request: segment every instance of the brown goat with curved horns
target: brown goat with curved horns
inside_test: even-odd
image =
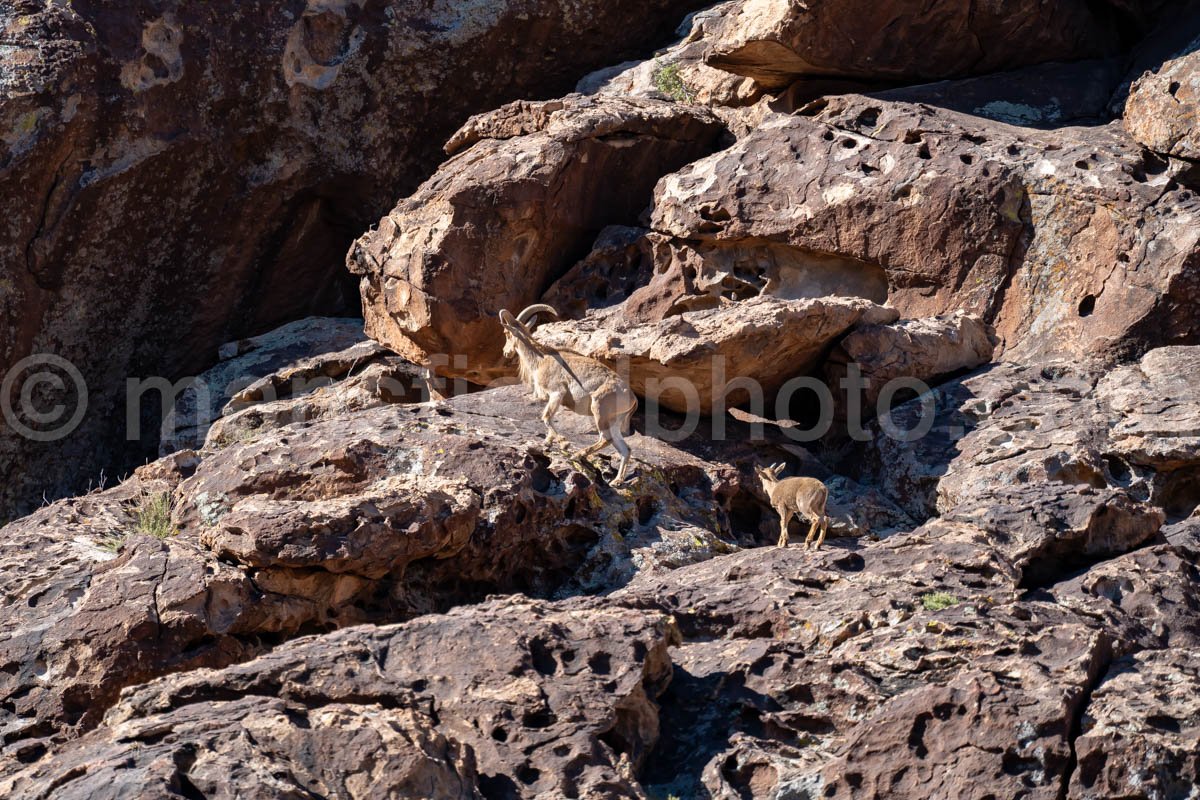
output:
[[[593,418],[599,437],[598,441],[576,454],[585,459],[612,444],[622,459],[614,482],[624,481],[630,457],[630,448],[622,436],[628,431],[631,418],[637,407],[637,398],[627,382],[611,368],[595,359],[566,350],[560,350],[541,344],[533,338],[530,322],[538,313],[558,314],[553,307],[544,304],[530,305],[514,317],[508,310],[500,310],[499,316],[506,338],[503,356],[518,359],[520,379],[530,389],[537,400],[547,402],[541,417],[547,426],[547,443],[562,437],[554,426],[553,417],[561,407]]]

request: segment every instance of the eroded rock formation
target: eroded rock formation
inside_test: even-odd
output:
[[[663,101],[571,96],[562,100],[515,104],[473,119],[449,141],[448,150],[459,153],[350,249],[349,269],[363,276],[363,294],[368,333],[413,361],[484,384],[511,371],[499,362],[503,334],[495,314],[503,307],[515,312],[536,301],[543,290],[592,245],[598,232],[607,225],[634,222],[648,201],[657,178],[714,149],[723,128],[712,114]]]
[[[110,430],[109,419],[125,414],[121,403],[126,377],[180,378],[208,367],[220,344],[307,314],[355,310],[358,297],[341,269],[347,245],[437,166],[443,141],[470,115],[521,97],[567,91],[583,72],[641,53],[667,36],[682,14],[701,5],[693,0],[582,3],[553,0],[497,0],[472,4],[402,0],[316,0],[290,3],[232,0],[197,5],[119,0],[58,4],[20,0],[0,10],[5,65],[0,104],[0,370],[31,354],[49,352],[74,362],[90,386],[88,415],[70,439],[40,445],[0,432],[0,511],[28,507],[45,489],[76,488],[154,447],[150,436],[127,455],[124,431]]]
[[[284,25],[253,4],[208,29],[182,8],[123,25],[123,6],[21,4],[0,26],[55,46],[10,58],[26,90],[48,76],[108,87],[45,113],[28,104],[63,95],[50,81],[2,100],[23,114],[0,148],[0,186],[31,163],[62,164],[28,260],[40,291],[79,301],[81,326],[111,305],[94,285],[117,291],[134,330],[166,299],[142,300],[108,270],[102,235],[66,225],[100,204],[72,171],[93,171],[123,242],[155,241],[129,262],[190,268],[210,305],[165,320],[210,349],[231,326],[230,297],[255,323],[305,307],[331,242],[357,235],[347,209],[394,208],[345,258],[361,281],[369,341],[356,321],[313,318],[222,348],[211,395],[184,395],[169,453],[115,487],[52,503],[0,530],[0,794],[6,797],[683,798],[1159,798],[1191,796],[1198,784],[1195,647],[1200,646],[1200,364],[1194,304],[1200,255],[1194,96],[1187,93],[1200,15],[1153,0],[979,4],[728,1],[684,20],[676,45],[583,77],[576,95],[516,102],[473,117],[448,140],[449,161],[405,200],[392,196],[475,103],[575,82],[604,53],[649,40],[672,6],[491,4],[413,9],[369,2],[297,5]],[[614,457],[574,457],[595,435],[588,418],[561,412],[566,444],[547,444],[540,405],[524,387],[445,383],[426,371],[483,382],[511,374],[492,313],[541,300],[562,312],[534,335],[613,363],[646,396],[652,383],[690,382],[702,419],[667,392],[634,417],[632,480],[614,485]],[[231,93],[191,113],[239,126],[223,42],[209,44],[226,22],[284,69],[249,72],[238,94],[267,104],[214,174],[211,143],[148,100],[218,84]],[[830,539],[821,551],[771,547],[779,528],[752,467],[778,461],[829,486]],[[801,402],[719,413],[712,397],[747,401],[742,375],[772,394],[794,376],[834,383],[836,423],[819,441],[804,428],[823,414]],[[133,188],[202,176],[225,217],[220,246],[179,249],[211,235],[212,210],[180,183],[190,227],[170,207],[139,228]],[[100,118],[154,150],[143,159],[113,149],[80,166],[72,158]],[[44,260],[73,244],[91,285]],[[857,404],[835,385],[853,370],[871,381]],[[896,377],[933,385],[918,396],[879,393]],[[245,155],[264,182],[233,192]],[[123,338],[103,368],[119,376],[131,351]],[[600,43],[595,32],[637,23],[623,42]],[[157,339],[136,345],[147,360],[175,350]],[[113,336],[92,325],[95,352]],[[1156,18],[1166,23],[1126,53]]]

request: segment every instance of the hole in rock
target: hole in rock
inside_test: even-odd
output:
[[[553,654],[548,648],[545,642],[539,638],[535,638],[530,643],[529,647],[533,666],[540,674],[548,676],[555,674],[558,668],[558,664]]]
[[[522,795],[513,779],[506,775],[481,775],[479,781],[480,794],[487,800],[518,800]]]
[[[539,710],[528,712],[522,716],[522,724],[529,728],[538,729],[545,729],[556,723],[557,719],[553,713],[546,709],[539,709]]]
[[[588,664],[590,669],[597,674],[604,675],[609,674],[611,670],[611,656],[607,653],[600,652],[592,655],[588,660]]]
[[[883,109],[872,107],[862,111],[858,116],[857,121],[860,126],[870,128],[874,128],[878,123],[878,118]]]
[[[1096,297],[1089,294],[1082,299],[1078,307],[1078,315],[1085,318],[1089,316],[1094,312],[1096,303]]]
[[[523,765],[517,772],[517,776],[520,781],[526,785],[531,785],[536,783],[539,779],[541,774],[539,770],[528,765]]]
[[[970,154],[961,154],[959,157],[962,162],[967,165],[972,165],[974,162],[974,156]]]
[[[1168,91],[1174,98],[1177,94],[1181,86],[1180,82],[1174,81],[1169,84]]]

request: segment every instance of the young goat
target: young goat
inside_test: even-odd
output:
[[[810,520],[811,524],[804,544],[808,547],[819,526],[820,534],[813,549],[819,549],[825,539],[828,526],[828,518],[825,513],[828,491],[825,485],[819,480],[807,477],[779,478],[779,474],[786,466],[781,463],[766,468],[756,467],[755,471],[761,481],[772,506],[781,518],[781,530],[778,546],[786,547],[788,543],[788,526],[793,515]]]
[[[498,314],[506,336],[504,351],[505,358],[517,357],[521,381],[532,390],[535,399],[547,402],[541,416],[547,427],[547,444],[560,437],[552,419],[560,407],[592,417],[600,439],[576,455],[585,459],[612,444],[622,458],[615,481],[624,481],[630,457],[630,449],[622,435],[628,432],[630,420],[637,407],[637,398],[627,382],[613,370],[597,360],[569,351],[548,347],[534,340],[528,322],[539,313],[545,312],[558,316],[551,306],[540,304],[527,307],[515,317],[505,309]]]

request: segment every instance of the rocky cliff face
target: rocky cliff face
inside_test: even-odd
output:
[[[123,435],[108,422],[124,413],[125,377],[178,379],[206,369],[223,343],[307,314],[357,309],[357,293],[341,268],[348,243],[429,173],[439,160],[441,143],[470,115],[516,98],[561,93],[583,72],[644,51],[662,40],[696,2],[579,3],[537,0],[474,3],[365,0],[187,3],[109,0],[63,4],[20,1],[0,11],[5,67],[0,96],[0,366],[5,370],[31,354],[52,353],[75,363],[88,385],[88,412],[74,435],[41,447],[13,435],[7,425],[0,440],[0,511],[11,510],[122,464]],[[50,392],[43,405],[53,406],[66,392]]]
[[[831,798],[1184,798],[1196,794],[1200,626],[1200,213],[1195,76],[1200,10],[1132,0],[995,4],[729,1],[687,18],[679,40],[645,61],[616,63],[678,20],[686,6],[313,3],[283,10],[244,4],[226,20],[171,6],[135,18],[116,6],[33,7],[3,19],[11,40],[37,42],[14,55],[8,107],[33,113],[8,146],[0,181],[43,181],[38,224],[0,242],[21,257],[9,288],[13,357],[52,339],[117,382],[138,358],[194,367],[223,340],[219,362],[175,402],[159,457],[116,486],[51,503],[0,530],[0,795],[5,797]],[[550,302],[561,318],[530,325],[539,345],[569,348],[617,368],[644,402],[633,420],[631,480],[615,483],[615,455],[576,456],[596,436],[589,417],[560,413],[564,441],[546,441],[541,404],[515,381],[496,311]],[[773,547],[780,525],[753,468],[779,462],[828,486],[830,538],[821,551]],[[344,281],[330,254],[359,280],[364,320],[312,316],[246,339],[241,332],[331,306],[318,290]],[[74,452],[62,445],[20,465],[27,481]],[[118,299],[131,316],[128,329],[94,324]],[[166,182],[181,188],[149,221],[149,204]],[[158,142],[135,157],[113,142]],[[165,263],[189,265],[177,291]],[[121,282],[140,278],[156,289],[144,297]],[[116,243],[129,247],[128,266],[112,267]]]

